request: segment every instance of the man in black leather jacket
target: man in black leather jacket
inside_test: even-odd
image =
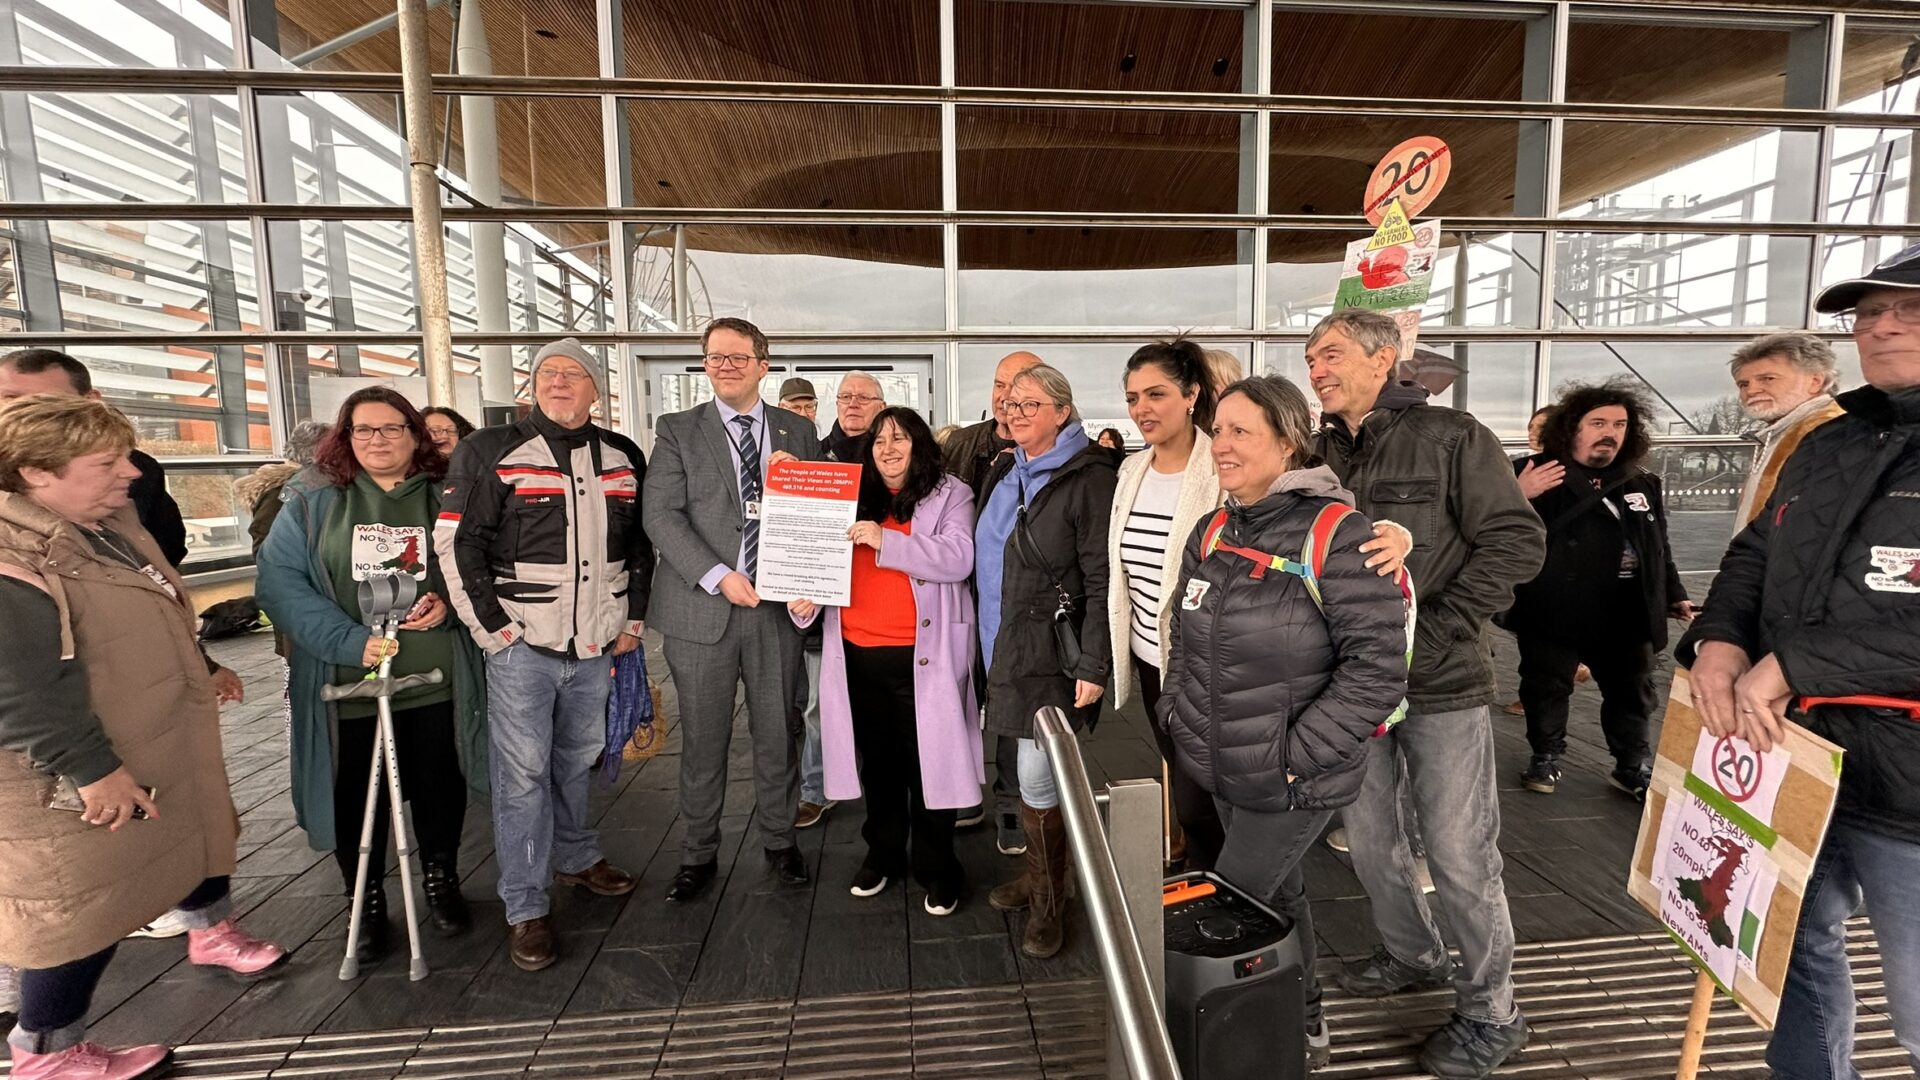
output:
[[[1920,700],[1920,250],[1919,245],[1895,256],[1864,277],[1830,286],[1816,301],[1817,311],[1849,315],[1866,385],[1836,398],[1846,413],[1809,433],[1787,462],[1767,505],[1729,547],[1703,612],[1677,648],[1677,660],[1690,666],[1694,702],[1709,729],[1719,735],[1737,733],[1765,751],[1780,737],[1780,723],[1802,698],[1866,695]],[[1768,1047],[1767,1062],[1778,1077],[1853,1077],[1855,995],[1849,971],[1846,924],[1864,902],[1873,924],[1895,1037],[1920,1074],[1920,829],[1920,721],[1902,709],[1840,703],[1800,711],[1795,719],[1846,750],[1836,812],[1809,881],[1780,1004],[1783,1021]]]

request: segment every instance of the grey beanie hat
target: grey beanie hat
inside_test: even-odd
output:
[[[599,398],[603,401],[608,397],[604,371],[599,360],[577,338],[567,337],[555,341],[545,346],[536,354],[529,376],[536,378],[541,365],[550,358],[563,357],[574,360],[584,368],[593,380]]]

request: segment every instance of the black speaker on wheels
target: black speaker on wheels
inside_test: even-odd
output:
[[[1166,1021],[1182,1076],[1188,1080],[1292,1080],[1306,1076],[1304,1013],[1304,970],[1296,929],[1290,921],[1210,872],[1195,872],[1167,879],[1163,887]]]

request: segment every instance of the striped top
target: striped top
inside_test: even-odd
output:
[[[1183,542],[1185,538],[1171,538],[1170,533],[1184,474],[1156,472],[1149,465],[1125,522],[1120,541],[1121,558],[1128,581],[1131,649],[1135,657],[1157,669],[1160,663],[1159,618],[1165,589],[1175,583],[1162,581],[1164,556],[1169,544]]]

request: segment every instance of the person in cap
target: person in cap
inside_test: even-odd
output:
[[[533,362],[534,410],[522,421],[477,432],[458,445],[448,470],[433,538],[452,606],[487,655],[488,720],[494,840],[513,963],[525,970],[544,969],[557,959],[557,940],[549,920],[551,882],[580,886],[605,897],[629,894],[636,880],[606,861],[588,817],[588,774],[604,742],[612,658],[639,648],[653,576],[654,553],[637,507],[647,465],[633,441],[592,422],[591,411],[605,384],[601,362],[576,339],[566,337],[543,348]]]
[[[802,669],[801,636],[782,603],[763,603],[755,587],[761,552],[761,507],[769,466],[787,459],[818,460],[821,446],[813,425],[795,413],[763,403],[759,389],[770,365],[768,339],[753,323],[729,316],[711,321],[703,332],[703,361],[713,400],[660,418],[644,495],[645,523],[662,554],[649,617],[665,639],[664,651],[678,695],[681,743],[679,789],[683,835],[681,865],[664,897],[673,903],[695,900],[716,877],[736,699],[744,684],[754,789],[752,836],[742,847],[760,847],[771,877],[782,886],[799,887],[811,879],[795,840],[793,811],[799,798],[799,727],[793,706]]]
[[[1835,813],[1808,882],[1780,1002],[1781,1023],[1766,1050],[1773,1076],[1800,1079],[1861,1076],[1853,1060],[1856,999],[1849,966],[1847,922],[1864,904],[1875,931],[1888,1016],[1910,1070],[1920,1071],[1920,845],[1920,720],[1884,701],[1806,706],[1808,698],[1865,696],[1920,700],[1920,244],[1906,249],[1865,275],[1830,286],[1816,298],[1816,311],[1840,316],[1857,346],[1864,386],[1836,396],[1843,414],[1808,433],[1785,464],[1766,504],[1730,545],[1703,610],[1679,645],[1675,659],[1689,667],[1692,701],[1710,732],[1744,737],[1763,753],[1780,741],[1788,715],[1846,751]]]
[[[818,402],[816,388],[810,380],[798,377],[785,379],[780,389],[778,401],[779,406],[804,417],[809,421],[817,423]]]

